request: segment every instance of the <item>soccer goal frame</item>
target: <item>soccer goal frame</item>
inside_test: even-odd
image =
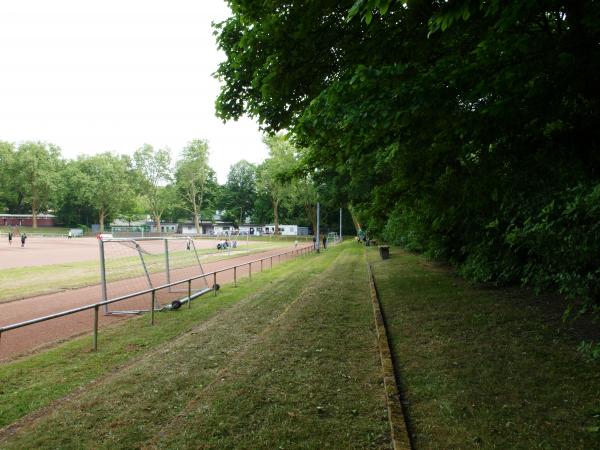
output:
[[[141,269],[139,278],[145,278],[145,285],[142,291],[155,288],[161,285],[169,285],[165,289],[170,294],[185,293],[186,295],[163,304],[156,297],[154,309],[158,311],[177,309],[182,305],[208,292],[213,291],[214,286],[209,288],[194,240],[189,237],[129,237],[125,238],[99,238],[101,296],[103,301],[109,300],[108,287],[111,282],[107,276],[107,270],[106,245],[121,245],[130,248],[139,260],[136,264],[133,260],[131,265],[137,265]],[[187,283],[187,279],[180,279],[173,282],[173,272],[181,267],[172,268],[171,265],[173,252],[170,245],[174,242],[185,245],[186,253],[191,254],[193,263],[187,266],[195,271],[193,277],[200,286],[196,286],[192,293],[191,286],[191,281]],[[149,268],[145,258],[149,255],[154,256],[154,259],[162,259],[160,253],[152,255],[144,249],[144,243],[151,242],[156,250],[157,246],[162,246],[164,258],[164,266],[157,271],[155,260],[153,271]],[[105,309],[105,315],[139,314],[150,311],[152,309],[133,309],[111,310],[107,303]],[[153,276],[165,276],[166,282],[157,283]],[[133,256],[128,257],[131,261]]]

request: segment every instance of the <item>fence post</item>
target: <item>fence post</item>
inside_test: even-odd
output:
[[[154,325],[154,318],[155,300],[155,290],[153,289],[151,293],[151,325]]]
[[[213,284],[214,296],[217,296],[217,291],[216,284],[217,286],[216,279],[216,272],[217,271],[213,272]]]
[[[93,351],[95,352],[97,351],[98,331],[98,318],[99,306],[95,304],[94,311],[94,323],[93,344]]]
[[[189,279],[188,282],[188,309],[192,308],[191,307],[191,279]]]
[[[250,281],[251,279],[252,272],[251,274],[252,267],[252,262],[249,262],[249,277]]]
[[[237,287],[237,266],[234,266],[234,286]]]

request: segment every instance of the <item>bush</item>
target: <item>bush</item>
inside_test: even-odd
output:
[[[600,301],[600,267],[599,263],[600,245],[600,184],[592,185],[580,184],[557,195],[540,210],[538,214],[524,221],[523,225],[513,227],[506,232],[505,237],[507,243],[514,252],[523,252],[527,254],[527,261],[521,269],[521,280],[523,284],[532,286],[538,290],[548,288],[555,289],[571,301],[572,306],[579,306],[579,312],[597,311]]]

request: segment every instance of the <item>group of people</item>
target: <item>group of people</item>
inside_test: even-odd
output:
[[[229,247],[234,248],[238,247],[237,246],[237,241],[235,240],[231,241],[231,243],[226,239],[224,239],[217,243],[217,249],[221,250],[222,249],[228,249]]]
[[[24,247],[27,237],[26,233],[21,233],[20,235],[21,247]],[[12,246],[12,242],[13,238],[14,235],[12,230],[9,230],[8,235],[8,237],[9,245]]]

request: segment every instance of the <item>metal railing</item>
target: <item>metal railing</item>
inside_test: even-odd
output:
[[[217,274],[231,270],[234,270],[234,286],[237,286],[237,268],[248,266],[248,273],[250,280],[252,277],[252,264],[260,263],[262,273],[265,260],[270,260],[269,268],[273,268],[273,258],[278,258],[278,262],[281,263],[281,257],[286,255],[291,254],[295,257],[304,255],[315,251],[312,245],[299,248],[286,252],[258,259],[217,270],[175,282],[169,283],[118,297],[68,310],[37,318],[17,323],[4,326],[0,326],[0,345],[3,333],[13,330],[55,319],[89,310],[94,309],[93,336],[93,350],[97,352],[98,342],[98,323],[99,307],[127,300],[151,293],[150,324],[154,326],[154,319],[156,292],[177,285],[187,283],[188,287],[188,308],[191,308],[191,301],[194,297],[191,293],[191,285],[192,281],[213,276],[213,287],[208,291],[213,291],[216,297],[219,286],[217,283]]]

